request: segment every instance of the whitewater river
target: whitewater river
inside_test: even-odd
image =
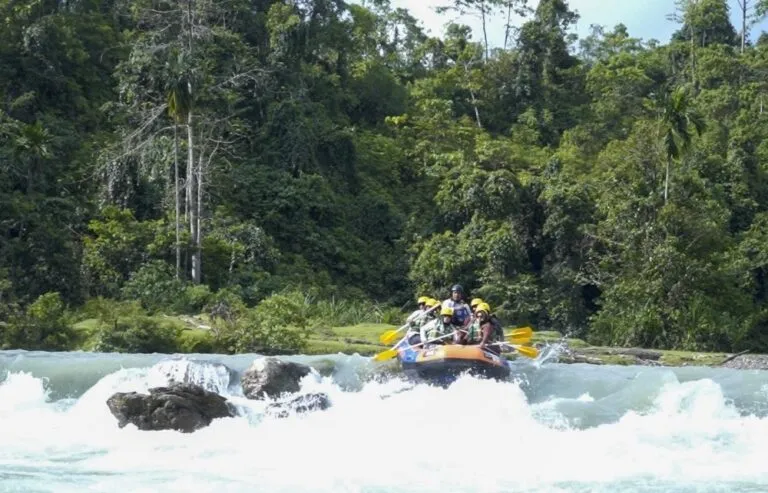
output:
[[[327,392],[333,405],[329,410],[283,419],[263,416],[264,403],[243,399],[238,376],[258,355],[218,356],[134,355],[0,351],[0,492],[302,492],[755,492],[768,492],[768,372],[702,368],[666,368],[571,365],[525,360],[516,363],[517,381],[501,383],[464,377],[446,389],[411,384],[396,378],[371,381],[369,360],[356,356],[290,357],[292,361],[336,360],[336,371],[330,378],[312,374],[304,379],[302,392]],[[238,408],[240,417],[216,420],[210,426],[191,434],[140,431],[130,425],[120,430],[104,401],[116,391],[144,391],[183,374],[229,398]]]

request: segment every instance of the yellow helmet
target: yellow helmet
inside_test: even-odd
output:
[[[481,311],[485,312],[485,313],[490,315],[490,307],[488,303],[482,302],[478,304],[476,309],[476,313],[478,313]]]
[[[475,298],[471,301],[470,306],[471,307],[473,308],[480,304],[484,302],[482,299],[478,298]]]
[[[427,302],[430,298],[427,296],[422,296],[418,298],[417,302],[418,304],[427,303]]]
[[[443,306],[441,309],[441,315],[444,316],[453,316],[454,311],[452,307],[447,306]]]
[[[429,298],[426,302],[426,306],[431,308],[436,306],[440,304],[441,303],[437,300],[433,298]]]

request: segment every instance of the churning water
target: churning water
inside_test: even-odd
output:
[[[768,492],[768,372],[702,368],[664,368],[515,363],[515,380],[504,383],[464,377],[446,389],[394,379],[369,378],[372,367],[367,358],[353,356],[289,357],[294,361],[334,360],[336,369],[331,376],[309,375],[303,381],[302,392],[325,392],[331,399],[331,409],[281,419],[263,413],[268,402],[245,400],[239,385],[239,375],[258,355],[216,356],[134,355],[0,351],[0,492],[292,492],[742,492]],[[120,430],[104,402],[115,391],[142,391],[180,379],[196,382],[229,398],[238,407],[239,417],[215,420],[210,426],[188,435],[172,431],[146,432],[129,425]]]

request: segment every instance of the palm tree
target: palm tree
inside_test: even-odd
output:
[[[693,136],[691,132],[695,131],[697,135],[701,134],[705,127],[704,121],[698,112],[693,108],[691,95],[685,87],[677,87],[670,92],[666,92],[662,97],[660,104],[660,128],[667,158],[666,165],[664,197],[664,203],[667,204],[668,196],[671,163],[673,159],[678,160],[689,152]]]
[[[178,159],[178,126],[186,122],[190,111],[191,104],[187,87],[186,80],[182,77],[174,77],[166,86],[168,114],[173,119],[174,127],[174,179],[176,246],[176,277],[180,279],[181,263],[180,224],[179,166]],[[189,180],[192,164],[188,164],[187,180]],[[187,210],[189,207],[189,201],[187,201]],[[188,197],[190,192],[186,192]]]

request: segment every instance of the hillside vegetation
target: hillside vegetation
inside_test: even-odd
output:
[[[517,0],[446,0],[446,4],[487,19],[523,13],[524,24],[505,33],[504,47],[490,47],[463,25],[451,24],[440,37],[429,36],[409,13],[378,0],[359,5],[337,0],[162,0],[58,2],[0,1],[0,347],[55,350],[82,347],[105,350],[299,351],[331,329],[359,324],[400,324],[421,294],[445,298],[453,282],[487,301],[506,325],[556,331],[599,345],[733,352],[768,349],[768,38],[735,30],[725,0],[677,1],[674,7],[679,29],[669,40],[639,40],[622,25],[596,27],[582,40],[570,34],[578,16],[564,0],[539,0],[532,8]],[[203,314],[211,338],[179,340],[178,317]],[[754,1],[743,25],[748,28],[766,12],[766,1]]]

